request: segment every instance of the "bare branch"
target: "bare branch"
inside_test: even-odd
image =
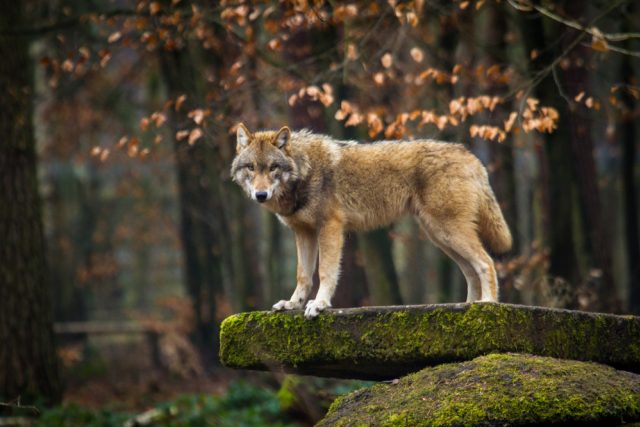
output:
[[[29,405],[23,405],[22,406],[20,397],[19,397],[13,402],[0,402],[0,407],[5,407],[15,409],[23,409],[31,411],[36,414],[40,414],[40,410],[37,407]]]
[[[132,16],[141,15],[141,13],[128,9],[115,9],[110,11],[89,13],[80,15],[57,22],[36,27],[22,28],[18,28],[11,30],[0,32],[0,36],[8,36],[29,37],[45,35],[52,32],[69,29],[86,22],[95,17],[104,18],[110,18],[120,16]]]
[[[522,12],[530,12],[534,10],[543,15],[566,26],[586,33],[598,38],[611,42],[615,42],[624,41],[629,39],[640,38],[640,33],[636,32],[626,33],[606,33],[601,31],[597,28],[592,26],[586,27],[576,21],[564,18],[541,6],[533,3],[527,0],[508,0],[508,3],[515,9]],[[618,48],[609,46],[610,50],[635,56],[639,56],[637,52],[626,51],[625,49]],[[620,5],[630,0],[625,0],[616,4],[616,7]]]
[[[505,99],[515,95],[517,93],[526,88],[527,94],[535,87],[555,69],[563,58],[567,55],[590,33],[586,31],[582,31],[549,65],[539,71],[527,82],[511,91],[505,98]],[[605,10],[591,20],[588,27],[592,28],[595,23],[607,15],[620,5],[628,1],[629,0],[619,0],[611,4],[606,10]],[[518,0],[508,0],[517,10],[530,11],[527,7],[534,7],[529,3],[524,3],[524,7],[522,3],[513,3]],[[521,103],[520,114],[524,108],[524,104],[526,101],[526,95]]]

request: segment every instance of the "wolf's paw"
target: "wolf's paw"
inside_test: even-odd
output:
[[[273,311],[276,311],[291,310],[304,308],[302,303],[293,302],[289,300],[280,300],[280,301],[273,305],[272,308]]]
[[[309,300],[306,306],[305,313],[305,317],[309,319],[309,318],[313,318],[317,316],[320,312],[326,309],[331,307],[331,305],[328,301],[320,300]]]

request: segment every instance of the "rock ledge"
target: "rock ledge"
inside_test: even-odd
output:
[[[228,317],[221,325],[221,361],[226,366],[245,369],[278,370],[311,375],[381,380],[393,378],[431,366],[449,362],[467,361],[486,354],[514,352],[559,358],[597,362],[640,374],[640,317],[615,315],[493,303],[474,303],[415,306],[375,307],[330,310],[311,320],[305,319],[300,311],[280,313],[266,312],[242,313]]]
[[[368,425],[395,426],[505,426],[562,425],[599,425],[616,426],[640,420],[640,375],[616,370],[610,367],[594,363],[564,360],[520,354],[491,354],[466,362],[445,364],[409,375],[391,384],[379,384],[359,390],[336,400],[318,426],[363,426]]]

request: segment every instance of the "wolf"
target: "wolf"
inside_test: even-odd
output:
[[[268,130],[252,133],[241,122],[237,127],[236,154],[231,166],[231,179],[241,186],[249,197],[277,215],[280,220],[294,231],[297,250],[297,284],[292,296],[273,305],[274,311],[304,309],[305,317],[312,318],[331,306],[340,271],[340,264],[345,231],[364,231],[387,225],[403,215],[412,214],[431,241],[457,263],[467,281],[467,301],[498,301],[498,282],[494,263],[486,249],[497,255],[509,251],[512,245],[512,237],[489,183],[487,172],[481,162],[461,144],[422,139],[409,141],[382,141],[371,143],[338,140],[304,130],[293,132],[286,126],[277,131]],[[319,288],[315,298],[309,300],[313,276],[318,258]]]

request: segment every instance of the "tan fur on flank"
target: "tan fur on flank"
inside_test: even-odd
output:
[[[414,215],[430,239],[457,263],[465,276],[468,287],[467,301],[498,301],[498,287],[495,266],[485,247],[498,254],[511,249],[512,238],[489,183],[486,170],[477,158],[461,145],[429,140],[403,141],[385,141],[367,144],[334,140],[328,136],[313,134],[306,131],[292,132],[285,126],[279,131],[263,131],[252,134],[241,123],[238,127],[237,154],[232,165],[231,176],[252,199],[260,202],[295,232],[298,256],[297,285],[291,299],[279,301],[272,307],[276,310],[303,308],[309,297],[318,254],[320,285],[316,298],[307,302],[304,316],[313,317],[330,305],[338,279],[344,232],[352,230],[368,230],[386,225],[407,213]]]

